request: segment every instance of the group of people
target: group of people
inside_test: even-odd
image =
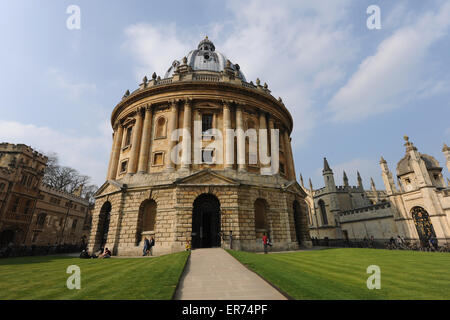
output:
[[[149,240],[146,236],[144,239],[144,245],[143,252],[143,256],[153,255],[153,246],[155,245],[155,241],[153,235]]]
[[[95,254],[96,253],[89,254],[88,250],[86,249],[83,250],[80,255],[80,258],[85,259],[93,259],[97,258],[101,259],[106,258],[111,258],[112,254],[110,250],[106,247],[107,248],[102,248]]]

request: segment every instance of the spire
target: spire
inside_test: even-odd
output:
[[[370,178],[371,182],[371,187],[372,191],[376,191],[376,189],[375,184],[372,177]]]
[[[309,180],[309,186],[311,191],[313,191],[313,187],[312,182],[310,177]]]
[[[344,186],[348,187],[349,186],[348,182],[348,178],[344,169],[343,174],[343,180]]]
[[[327,160],[325,156],[324,159],[324,167],[323,172],[328,171],[332,171],[331,168],[330,168]]]
[[[300,178],[301,186],[305,187],[304,186],[304,182],[301,172],[300,174]]]
[[[357,173],[358,187],[360,187],[361,189],[363,188],[362,179],[358,170]]]
[[[442,150],[442,152],[450,151],[450,149],[446,144],[445,142]]]
[[[380,163],[380,164],[387,163],[385,159],[384,160],[383,156],[381,156]]]

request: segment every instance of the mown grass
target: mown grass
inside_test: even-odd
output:
[[[360,249],[346,248],[270,254],[266,255],[239,251],[227,251],[234,257],[277,287],[295,299],[438,299],[450,299],[450,254],[446,253],[407,251],[396,251],[372,249]],[[366,272],[369,265],[376,265],[380,267],[381,273],[381,289],[368,290],[366,282],[369,276]]]
[[[171,299],[186,262],[188,255],[187,251],[153,258],[83,259],[59,256],[27,257],[4,259],[0,259],[0,299],[41,299],[46,300],[85,299],[143,299],[162,300]],[[75,289],[69,290],[65,284],[70,274],[65,273],[69,265],[78,265],[81,270],[81,289]]]

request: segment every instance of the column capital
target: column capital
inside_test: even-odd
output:
[[[114,122],[113,126],[113,130],[116,131],[119,127],[119,126],[123,125],[120,123],[122,122],[118,120]]]
[[[144,111],[145,113],[145,105],[139,105],[141,106],[137,106],[134,111],[133,114],[133,115],[142,116],[143,114]]]
[[[187,98],[183,99],[185,105],[192,106],[193,102],[193,98],[191,97],[185,97]]]
[[[153,110],[154,104],[150,103],[147,103],[149,104],[145,104],[147,105],[144,107],[146,112],[151,112]]]

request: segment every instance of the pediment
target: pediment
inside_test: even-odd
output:
[[[94,195],[95,198],[105,195],[121,191],[124,187],[124,185],[115,181],[111,180],[107,180],[97,191]]]
[[[286,190],[297,193],[301,194],[306,196],[306,192],[303,189],[298,183],[299,182],[294,181],[292,182],[291,182],[283,188]]]
[[[181,178],[175,181],[174,184],[181,185],[237,185],[240,183],[235,180],[212,171],[208,169],[206,169],[193,174],[186,177]]]

